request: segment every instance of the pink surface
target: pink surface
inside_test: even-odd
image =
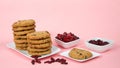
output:
[[[46,68],[72,68],[74,67],[79,68],[118,68],[120,67],[119,62],[120,64],[120,49],[119,45],[120,39],[120,30],[119,32],[120,26],[120,0],[0,0],[0,10],[1,8],[0,15],[0,67],[3,68],[41,68],[39,67]],[[72,60],[70,60],[66,58],[69,63],[68,65],[62,65],[58,63],[48,64],[43,64],[45,63],[33,65],[30,62],[31,60],[12,50],[6,47],[6,44],[13,41],[12,29],[11,26],[13,23],[14,22],[18,20],[22,20],[23,19],[34,19],[36,22],[36,30],[38,31],[43,30],[47,30],[51,33],[54,46],[55,45],[57,44],[54,41],[54,37],[55,37],[57,33],[63,33],[64,31],[68,32],[72,32],[79,36],[81,39],[81,40],[77,47],[82,48],[86,48],[84,42],[86,41],[85,40],[96,37],[100,37],[110,39],[114,41],[114,45],[112,49],[109,51],[103,53],[99,53],[101,54],[101,56],[95,59],[82,63],[76,62]],[[58,55],[60,54],[57,54],[52,57],[62,57]],[[48,58],[50,57],[43,59],[41,60],[43,61],[50,59]],[[68,49],[66,49],[60,48],[64,51]]]

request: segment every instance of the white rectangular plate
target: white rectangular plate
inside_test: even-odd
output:
[[[27,51],[21,50],[17,50],[15,46],[15,43],[13,42],[8,44],[7,43],[7,47],[12,49],[25,56],[31,59],[34,59],[30,56],[32,55],[29,55]],[[42,58],[50,56],[55,54],[61,51],[61,49],[53,45],[51,50],[53,51],[49,54],[45,55],[44,55],[38,58]]]
[[[60,55],[79,62],[83,62],[92,59],[101,55],[100,54],[92,51],[89,51],[89,52],[91,52],[93,56],[91,58],[85,59],[84,60],[77,60],[77,59],[74,59],[69,56],[69,53],[71,51],[71,49],[67,51],[60,53]],[[85,50],[84,48],[83,50]],[[88,51],[88,50],[87,51]]]

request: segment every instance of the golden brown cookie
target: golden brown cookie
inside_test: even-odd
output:
[[[28,44],[17,44],[16,42],[16,46],[23,48],[29,47],[26,45]]]
[[[27,38],[30,39],[40,39],[49,38],[50,37],[50,33],[47,31],[38,31],[40,32],[35,32],[28,34],[27,33]]]
[[[21,31],[33,29],[35,28],[35,25],[32,25],[30,26],[18,27],[11,29],[14,31]]]
[[[28,19],[30,20],[20,20],[16,22],[11,26],[14,28],[19,27],[30,26],[35,24],[35,21],[32,19]]]
[[[14,40],[15,43],[22,43],[26,44],[27,42],[27,40],[22,39],[20,40]]]
[[[90,58],[91,56],[92,58],[92,53],[86,50],[82,51],[84,52],[85,58],[86,59]]]
[[[51,50],[47,50],[49,51],[39,52],[32,52],[28,51],[29,54],[32,55],[44,55],[52,53],[51,52]]]
[[[29,44],[28,45],[29,47],[37,49],[50,47],[52,43],[46,43],[37,45]]]
[[[41,52],[46,51],[51,49],[51,45],[50,47],[37,49],[29,47],[27,49],[28,51],[33,52]]]
[[[16,46],[16,49],[21,50],[27,50],[27,47],[22,47]]]
[[[21,35],[25,35],[29,33],[35,32],[35,29],[31,29],[33,30],[22,31],[18,32],[14,32],[14,35],[20,36]]]
[[[36,44],[42,44],[47,43],[51,43],[51,38],[45,38],[47,39],[36,40],[32,40],[28,39],[28,43],[33,44],[33,45]]]
[[[24,35],[22,36],[14,36],[14,39],[27,39],[27,38],[26,34],[24,37]]]
[[[88,51],[80,49],[74,48],[69,52],[69,56],[72,58],[80,60],[87,59],[91,57],[92,57],[92,53]]]

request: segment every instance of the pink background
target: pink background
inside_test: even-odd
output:
[[[118,68],[120,67],[119,62],[120,64],[120,49],[119,45],[120,39],[120,30],[119,32],[120,26],[120,0],[0,0],[0,67],[3,68],[35,68],[33,67],[39,68],[37,67],[48,68],[73,68],[73,67],[80,68]],[[22,20],[23,19],[34,19],[36,22],[36,29],[37,31],[44,30],[48,30],[51,34],[54,46],[55,45],[57,44],[54,42],[54,38],[58,33],[62,33],[65,31],[74,33],[81,38],[81,40],[77,47],[82,48],[86,48],[84,42],[86,41],[85,40],[96,37],[100,37],[110,39],[114,41],[114,47],[109,51],[100,54],[103,54],[99,57],[95,59],[82,63],[77,62],[66,58],[69,63],[68,65],[62,65],[58,63],[48,64],[43,64],[45,63],[33,65],[29,62],[31,62],[31,60],[16,52],[6,47],[6,44],[13,41],[12,27],[11,26],[13,23],[14,22],[18,20]],[[49,60],[49,56],[48,58],[42,59],[42,61]],[[52,57],[62,57],[57,54]],[[68,49],[66,49],[60,48],[64,51]]]

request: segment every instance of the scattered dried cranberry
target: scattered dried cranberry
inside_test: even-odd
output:
[[[52,64],[50,63],[58,62],[62,64],[68,64],[68,62],[66,62],[66,60],[62,58],[61,59],[59,58],[55,59],[52,57],[51,56],[50,60],[43,62],[45,63]],[[34,58],[31,62],[34,66],[35,63],[39,63],[40,65],[41,61],[37,58],[41,56],[32,56],[30,57]]]
[[[55,60],[52,56],[50,61],[46,61],[43,63],[47,63],[50,64],[56,61]]]
[[[37,59],[36,60],[37,63],[41,63],[41,61]]]
[[[46,61],[43,63],[47,63],[50,64],[54,62],[52,61]]]
[[[37,59],[38,57],[42,57],[40,56],[34,55],[30,57]]]
[[[57,57],[56,62],[60,62],[60,59],[58,58]]]
[[[68,64],[68,62],[63,63],[66,64]]]
[[[52,56],[51,58],[51,61],[54,62],[55,62],[55,60]]]
[[[52,56],[50,61],[46,61],[43,63],[47,63],[50,64],[56,62],[58,62],[62,64],[68,64],[68,62],[66,62],[66,60],[62,58],[60,59],[61,58],[54,59]]]
[[[34,65],[35,64],[35,60],[33,60],[30,62]]]
[[[30,57],[34,58],[31,62],[34,66],[35,62],[37,63],[41,63],[41,62],[38,58],[38,57],[42,57],[40,56],[35,55]]]

